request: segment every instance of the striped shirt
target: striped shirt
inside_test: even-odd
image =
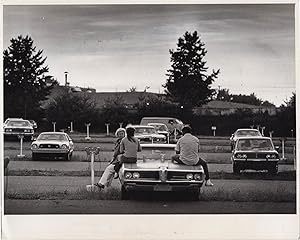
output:
[[[200,143],[198,138],[189,133],[186,133],[184,136],[179,139],[176,145],[175,151],[178,152],[180,152],[179,158],[184,164],[189,165],[196,165],[199,160],[199,153]]]

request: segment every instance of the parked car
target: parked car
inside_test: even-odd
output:
[[[129,125],[134,128],[135,128],[135,134],[134,136],[142,142],[165,142],[166,140],[166,139],[165,135],[161,134],[158,134],[154,127],[153,126],[143,125]]]
[[[174,134],[175,128],[178,133],[181,133],[183,126],[184,125],[182,121],[176,118],[170,117],[143,117],[141,120],[140,125],[146,125],[149,123],[162,123],[166,125],[168,129],[171,134]]]
[[[72,140],[67,133],[59,132],[43,132],[41,133],[40,133],[36,140],[33,141],[31,145],[32,156],[32,160],[36,160],[42,158],[62,158],[65,160],[71,160],[74,148],[74,145]]]
[[[233,173],[240,173],[240,170],[250,169],[255,170],[268,170],[270,173],[275,174],[278,172],[278,165],[279,157],[278,153],[275,149],[271,138],[267,137],[239,137],[236,141],[232,155],[231,159],[233,166]]]
[[[194,199],[199,199],[200,189],[202,187],[204,180],[204,172],[202,166],[191,166],[178,164],[171,161],[171,156],[175,154],[175,144],[141,144],[142,152],[138,153],[138,158],[137,163],[124,163],[120,171],[121,191],[122,199],[129,199],[132,192],[141,191],[168,192],[175,191],[179,191],[191,194]]]
[[[34,130],[32,126],[28,120],[13,118],[15,119],[10,118],[12,119],[7,120],[3,128],[4,132],[4,137],[7,138],[11,137],[12,138],[16,138],[21,135],[25,136],[24,137],[24,141],[26,139],[32,139],[34,132]]]
[[[154,127],[157,133],[160,134],[167,136],[165,137],[168,138],[170,133],[169,134],[169,130],[168,128],[165,124],[161,123],[148,123],[148,125]]]
[[[29,121],[35,130],[37,127],[37,123],[33,120],[29,120]]]
[[[254,136],[258,136],[256,137],[262,136],[262,135],[259,130],[255,129],[248,128],[244,128],[242,129],[238,129],[232,134],[230,138],[231,146],[231,150],[235,149],[234,148],[235,143],[238,138],[241,137]]]

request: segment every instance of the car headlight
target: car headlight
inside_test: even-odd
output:
[[[32,144],[31,147],[31,149],[37,149],[38,147],[38,145],[36,144]]]
[[[132,178],[132,173],[128,172],[125,173],[125,178],[128,179]]]
[[[62,144],[61,147],[61,149],[68,149],[68,146],[66,144]]]
[[[246,159],[247,157],[247,155],[245,154],[236,154],[235,157],[241,159]]]
[[[138,172],[134,172],[132,175],[133,178],[136,179],[140,177],[140,174]]]
[[[191,180],[192,180],[194,176],[193,175],[192,173],[188,173],[187,175],[186,173],[186,179]]]
[[[25,129],[24,132],[25,132],[29,133],[33,131],[30,129]]]
[[[12,132],[12,129],[5,129],[5,132]]]
[[[268,159],[274,159],[278,158],[277,154],[267,154],[266,157]]]
[[[195,174],[194,177],[195,180],[201,180],[201,174]]]

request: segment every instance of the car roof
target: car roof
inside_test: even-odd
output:
[[[152,122],[154,123],[148,123],[148,125],[162,125],[166,126],[166,124],[162,123],[158,123]]]
[[[141,119],[176,119],[178,118],[172,117],[144,117]]]
[[[147,125],[129,125],[126,127],[140,128],[151,128],[151,129],[155,127]]]
[[[258,129],[246,128],[239,128],[241,129],[237,129],[236,132],[239,131],[260,131]]]
[[[52,135],[56,134],[67,135],[66,133],[62,132],[42,132],[39,134],[54,134]]]
[[[270,137],[260,136],[242,136],[244,137],[239,137],[238,140],[254,139],[261,139],[259,140],[263,139],[267,139],[271,140],[271,138]]]

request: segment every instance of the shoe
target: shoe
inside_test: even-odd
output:
[[[97,183],[93,185],[96,186],[101,190],[102,188],[103,190],[105,186],[101,184]]]
[[[114,179],[118,179],[119,178],[119,174],[117,172],[114,177]]]
[[[209,178],[208,180],[206,180],[205,186],[213,186],[213,184]]]

